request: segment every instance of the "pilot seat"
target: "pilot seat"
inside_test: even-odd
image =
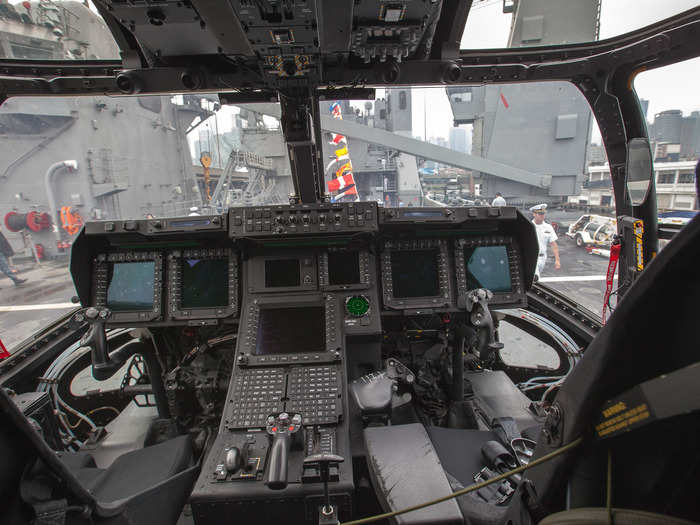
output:
[[[0,388],[0,443],[7,458],[15,457],[25,459],[15,464],[10,461],[5,469],[0,489],[6,494],[15,493],[14,498],[9,498],[6,517],[10,522],[31,521],[33,513],[37,523],[94,523],[115,524],[129,523],[170,524],[175,523],[186,501],[199,469],[194,456],[190,435],[184,435],[122,454],[106,468],[99,468],[90,452],[56,452],[50,449],[42,437],[31,425],[4,390]],[[33,465],[24,472],[19,467],[23,464]]]
[[[476,411],[489,422],[491,429],[453,428],[424,425],[420,423],[368,426],[363,431],[370,473],[377,496],[385,511],[398,510],[445,496],[516,466],[522,458],[514,456],[513,439],[528,445],[517,449],[531,454],[543,423],[530,409],[531,402],[512,382],[503,371],[487,371],[465,372],[465,384],[469,385],[467,397]],[[398,524],[425,524],[429,523],[458,524],[466,523],[485,524],[497,523],[505,515],[509,498],[513,494],[515,485],[504,481],[470,494],[419,510],[394,517]],[[362,413],[377,413],[367,396],[353,388],[353,395]],[[383,398],[376,393],[378,380],[371,383],[371,392],[378,400]],[[375,423],[382,419],[364,419]]]

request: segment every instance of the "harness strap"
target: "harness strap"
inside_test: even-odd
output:
[[[608,304],[612,291],[615,272],[619,258],[621,247],[621,242],[618,240],[611,245],[609,262],[606,277],[606,289],[603,300],[602,319],[602,323],[606,324],[606,315],[608,307]]]

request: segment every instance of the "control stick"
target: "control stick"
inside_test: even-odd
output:
[[[89,329],[80,341],[81,345],[91,348],[92,377],[99,381],[104,381],[114,376],[131,356],[138,354],[142,356],[145,361],[151,383],[151,392],[154,396],[160,419],[166,419],[170,417],[168,403],[160,365],[151,345],[142,339],[134,339],[123,344],[110,354],[107,339],[105,324],[111,316],[111,310],[104,308],[89,307],[76,313],[73,318],[76,322],[89,324]]]
[[[91,347],[92,374],[95,379],[100,380],[104,380],[112,376],[117,369],[110,360],[105,327],[105,323],[111,313],[109,310],[90,307],[83,312],[77,314],[75,318],[80,317],[84,319],[75,319],[80,321],[85,320],[90,325],[88,331],[82,339],[80,344]]]
[[[329,486],[330,470],[330,465],[337,465],[343,462],[344,458],[338,455],[321,453],[309,456],[304,459],[304,464],[319,464],[320,477],[324,487],[324,504],[320,510],[320,518],[319,523],[326,525],[335,524],[339,523],[337,510],[330,502]]]
[[[470,319],[473,326],[486,329],[487,339],[486,350],[485,355],[480,355],[481,359],[488,362],[491,358],[494,352],[503,348],[503,344],[495,340],[495,329],[493,319],[490,311],[488,307],[488,302],[493,298],[493,294],[490,290],[481,288],[468,291],[464,299],[466,310],[471,313]]]
[[[272,442],[269,459],[268,478],[265,485],[274,490],[280,490],[287,487],[288,471],[288,459],[292,436],[294,433],[298,432],[302,425],[302,418],[300,414],[295,414],[291,416],[284,412],[276,416],[268,416],[266,424],[267,431],[272,437]]]

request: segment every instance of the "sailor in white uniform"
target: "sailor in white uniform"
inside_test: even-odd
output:
[[[492,207],[498,207],[507,206],[507,203],[500,192],[497,192],[496,195],[491,204]]]
[[[546,263],[547,257],[547,247],[551,246],[555,259],[555,269],[557,270],[561,268],[558,246],[556,242],[558,238],[551,224],[544,222],[547,204],[543,203],[529,208],[533,215],[532,221],[535,226],[539,245],[539,251],[535,276],[535,280],[539,280]]]

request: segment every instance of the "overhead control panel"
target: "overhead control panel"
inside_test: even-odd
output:
[[[318,70],[319,44],[317,33],[317,18],[314,0],[279,2],[259,2],[251,0],[233,0],[234,10],[243,26],[252,48],[261,56],[264,71],[271,76],[285,78],[303,77]]]
[[[357,203],[308,204],[233,208],[229,210],[230,234],[233,238],[252,237],[268,237],[298,235],[313,233],[344,233],[373,232],[377,231],[377,204],[373,202],[355,202]]]
[[[398,63],[409,57],[413,58],[417,51],[421,58],[425,58],[425,53],[430,49],[425,50],[426,41],[430,41],[440,14],[441,2],[418,2],[406,0],[377,1],[367,0],[355,0],[353,12],[354,21],[351,39],[351,51],[368,63],[376,59],[381,62],[393,57]]]

